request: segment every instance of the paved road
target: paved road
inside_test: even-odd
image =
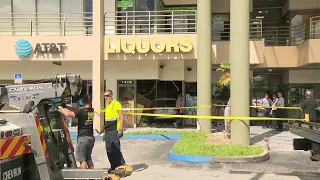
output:
[[[130,177],[123,178],[127,180],[148,180],[152,179],[156,180],[160,179],[173,180],[181,179],[200,180],[208,180],[212,179],[217,180],[221,179],[254,180],[281,180],[285,179],[290,180],[320,180],[320,162],[310,162],[308,153],[301,151],[292,151],[292,138],[297,137],[288,132],[282,132],[280,133],[266,129],[255,127],[251,127],[251,139],[253,144],[261,143],[265,137],[269,137],[271,150],[270,152],[271,158],[268,162],[257,163],[227,164],[216,163],[214,164],[203,164],[199,165],[195,164],[181,163],[168,160],[167,156],[169,150],[174,146],[175,140],[122,140],[122,149],[127,163],[133,165],[136,170]],[[97,168],[109,167],[108,159],[105,153],[104,142],[100,139],[98,139],[94,148],[93,159]]]
[[[289,179],[296,180],[294,179],[313,180],[320,179],[320,162],[310,162],[308,153],[302,152],[289,151],[277,152],[270,152],[271,160],[262,163],[232,164],[204,164],[200,165],[175,162],[168,160],[167,155],[170,148],[174,145],[175,141],[171,140],[122,140],[122,146],[124,155],[128,164],[134,165],[135,169],[139,169],[130,176],[123,179],[132,180],[166,179],[170,180],[185,179],[203,180],[210,179],[229,179],[233,178],[241,180],[258,180],[271,179],[278,180]],[[104,145],[101,140],[98,139],[94,150],[94,159],[96,168],[109,167],[109,163],[105,154]]]

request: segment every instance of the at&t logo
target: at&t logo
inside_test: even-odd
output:
[[[29,41],[22,39],[21,39],[17,41],[14,46],[14,49],[16,53],[19,57],[27,57],[32,51],[32,47],[30,43],[29,42]]]

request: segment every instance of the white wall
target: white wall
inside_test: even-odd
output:
[[[320,83],[320,70],[290,70],[289,73],[289,83]]]

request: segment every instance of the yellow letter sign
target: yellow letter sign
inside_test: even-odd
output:
[[[143,54],[147,54],[150,50],[155,53],[161,53],[165,52],[167,53],[176,52],[174,53],[182,52],[187,53],[193,50],[192,37],[190,36],[185,36],[181,38],[175,37],[168,37],[164,38],[160,37],[150,38],[121,38],[123,39],[118,38],[113,41],[113,42],[108,38],[106,38],[105,43],[105,52],[111,54],[117,53],[134,54],[137,52]]]

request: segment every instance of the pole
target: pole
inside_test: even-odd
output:
[[[199,0],[197,3],[197,92],[198,106],[197,114],[201,116],[211,116],[212,91],[212,31],[211,27],[212,21],[212,10],[211,4],[212,4],[211,0]],[[212,132],[211,120],[207,119],[199,119],[200,130],[208,133]]]
[[[104,53],[104,28],[105,24],[104,11],[104,0],[93,0],[93,31],[94,45],[95,47],[93,52],[94,58],[92,61],[92,77],[93,81],[92,84],[93,100],[92,105],[93,103],[93,108],[97,110],[104,109]],[[103,131],[104,123],[104,119],[103,112],[95,112],[94,117],[94,128],[101,132]]]
[[[231,36],[230,40],[231,48],[231,112],[232,116],[250,116],[250,76],[250,67],[249,44],[249,38],[250,4],[250,0],[231,0],[231,5],[230,9],[231,19],[230,21],[231,31],[230,30]],[[231,132],[232,144],[246,145],[250,145],[250,122],[242,120],[232,121],[231,128]]]

